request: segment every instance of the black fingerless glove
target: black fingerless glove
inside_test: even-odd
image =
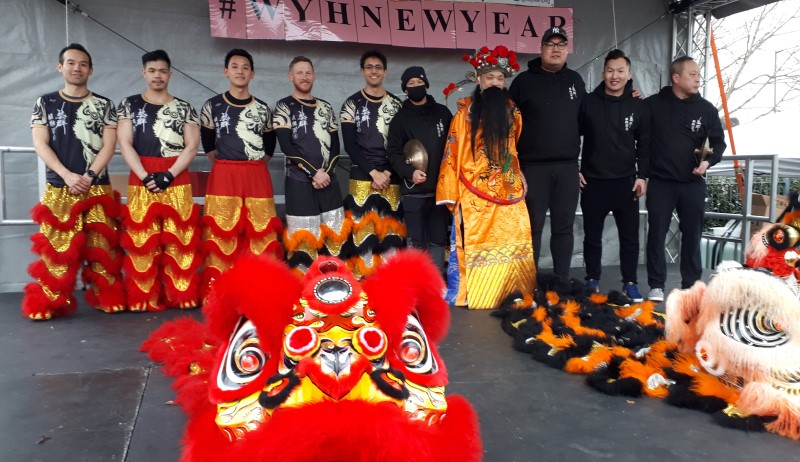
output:
[[[147,184],[151,181],[153,181],[155,178],[154,174],[149,174],[141,180],[143,185],[147,188]]]
[[[168,171],[164,172],[159,172],[154,174],[154,180],[158,188],[162,190],[166,190],[174,179],[174,176]]]

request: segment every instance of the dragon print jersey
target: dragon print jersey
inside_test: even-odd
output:
[[[332,159],[330,153],[332,136],[337,136],[338,125],[332,106],[327,102],[318,98],[312,101],[301,101],[290,96],[280,100],[276,104],[273,124],[275,128],[288,128],[292,130],[291,140],[293,151],[284,153],[287,157],[287,176],[293,179],[308,182],[308,174],[299,169],[296,165],[288,160],[291,157],[298,157],[315,168],[326,170],[337,159]]]
[[[103,131],[106,127],[117,128],[117,115],[113,102],[105,97],[92,93],[81,99],[68,98],[59,91],[40,96],[34,107],[31,122],[32,127],[45,125],[50,130],[50,146],[56,154],[60,162],[72,173],[84,174],[103,146]],[[53,169],[47,168],[47,183],[57,187],[66,186],[63,180]],[[105,172],[98,172],[97,184],[109,184],[108,178]]]
[[[389,164],[386,151],[386,140],[390,122],[402,105],[401,101],[395,95],[388,93],[380,99],[372,98],[361,90],[348,98],[342,106],[340,118],[342,123],[353,123],[356,127],[356,142],[370,164],[365,167],[365,172],[375,168],[385,169],[389,168]]]
[[[184,140],[184,128],[186,124],[199,125],[199,118],[194,108],[187,102],[177,98],[163,105],[149,103],[139,94],[122,99],[117,110],[119,119],[131,119],[133,134],[133,147],[140,156],[147,157],[177,157],[185,147]]]
[[[220,94],[206,101],[201,111],[201,123],[203,127],[214,129],[216,133],[216,139],[217,159],[228,160],[262,160],[265,156],[263,134],[272,130],[272,112],[269,106],[258,98],[252,97],[251,102],[244,105],[238,105],[228,100],[224,94]]]

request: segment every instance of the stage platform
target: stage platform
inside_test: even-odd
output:
[[[0,461],[95,461],[168,462],[177,460],[185,417],[179,407],[168,404],[174,396],[169,381],[137,347],[161,322],[181,316],[200,316],[197,310],[185,312],[105,314],[92,310],[82,303],[75,317],[46,322],[32,322],[20,316],[21,293],[0,293],[0,423]],[[453,308],[450,333],[439,348],[449,371],[448,393],[464,394],[479,412],[486,462],[535,461],[751,461],[755,460],[800,461],[799,443],[771,434],[753,434],[722,428],[701,412],[672,407],[654,398],[629,399],[604,395],[586,386],[583,377],[548,368],[511,348],[511,338],[500,329],[498,320],[485,311],[470,311]],[[601,289],[619,290],[619,270],[612,267],[605,270]],[[678,283],[677,267],[670,267],[670,288]],[[581,270],[573,269],[573,277],[583,277]]]

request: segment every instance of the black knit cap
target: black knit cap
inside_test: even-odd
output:
[[[401,90],[405,92],[408,81],[413,78],[419,78],[424,81],[426,88],[429,88],[429,82],[426,76],[425,70],[419,66],[413,66],[408,68],[402,73],[401,80]]]

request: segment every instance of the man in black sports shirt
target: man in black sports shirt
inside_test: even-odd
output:
[[[284,241],[289,264],[303,273],[319,254],[339,255],[349,234],[349,220],[345,219],[340,188],[335,178],[335,169],[339,156],[339,142],[337,121],[332,106],[327,102],[311,95],[315,78],[313,64],[309,58],[297,55],[290,63],[288,77],[294,88],[292,94],[276,103],[273,123],[281,149],[286,157],[286,188],[287,233]]]
[[[386,149],[386,142],[390,122],[402,105],[401,100],[384,88],[384,80],[388,72],[386,57],[380,51],[372,50],[363,53],[360,59],[361,72],[366,84],[364,88],[351,96],[343,103],[340,114],[341,128],[345,149],[352,161],[350,173],[349,192],[344,201],[345,213],[353,222],[347,261],[349,267],[357,277],[368,276],[382,260],[392,251],[403,246],[406,234],[400,204],[400,176],[392,174]]]
[[[267,104],[249,93],[249,84],[255,76],[253,57],[244,49],[233,49],[226,54],[224,73],[230,82],[229,90],[206,101],[201,111],[201,138],[204,150],[213,161],[206,192],[203,226],[203,247],[206,254],[202,278],[201,289],[207,291],[209,282],[231,265],[240,253],[260,254],[266,252],[279,258],[283,258],[283,249],[277,238],[283,227],[276,214],[271,180],[267,164],[275,149],[275,135],[272,129],[272,112]]]
[[[199,219],[199,208],[193,201],[188,166],[196,155],[200,140],[199,117],[192,105],[169,94],[168,85],[172,74],[170,58],[164,50],[156,50],[142,55],[143,74],[147,87],[143,93],[129,96],[121,101],[118,108],[118,138],[122,154],[130,169],[127,204],[123,210],[124,236],[121,243],[125,249],[126,295],[128,309],[132,311],[160,311],[167,307],[189,308],[197,306],[199,283],[198,270],[201,263]]]
[[[83,46],[73,43],[61,50],[57,69],[64,79],[64,89],[40,97],[35,104],[31,121],[33,142],[37,154],[47,166],[47,185],[41,202],[32,209],[32,217],[40,226],[40,231],[32,236],[33,250],[42,257],[29,267],[29,274],[37,280],[26,286],[22,306],[23,315],[34,320],[44,320],[73,313],[78,304],[72,295],[78,271],[83,267],[83,278],[90,286],[84,295],[89,304],[105,312],[117,312],[126,308],[120,271],[121,253],[118,247],[118,227],[119,203],[115,199],[105,168],[114,152],[117,120],[114,104],[107,98],[93,93],[88,89],[88,80],[93,70],[91,56]]]

